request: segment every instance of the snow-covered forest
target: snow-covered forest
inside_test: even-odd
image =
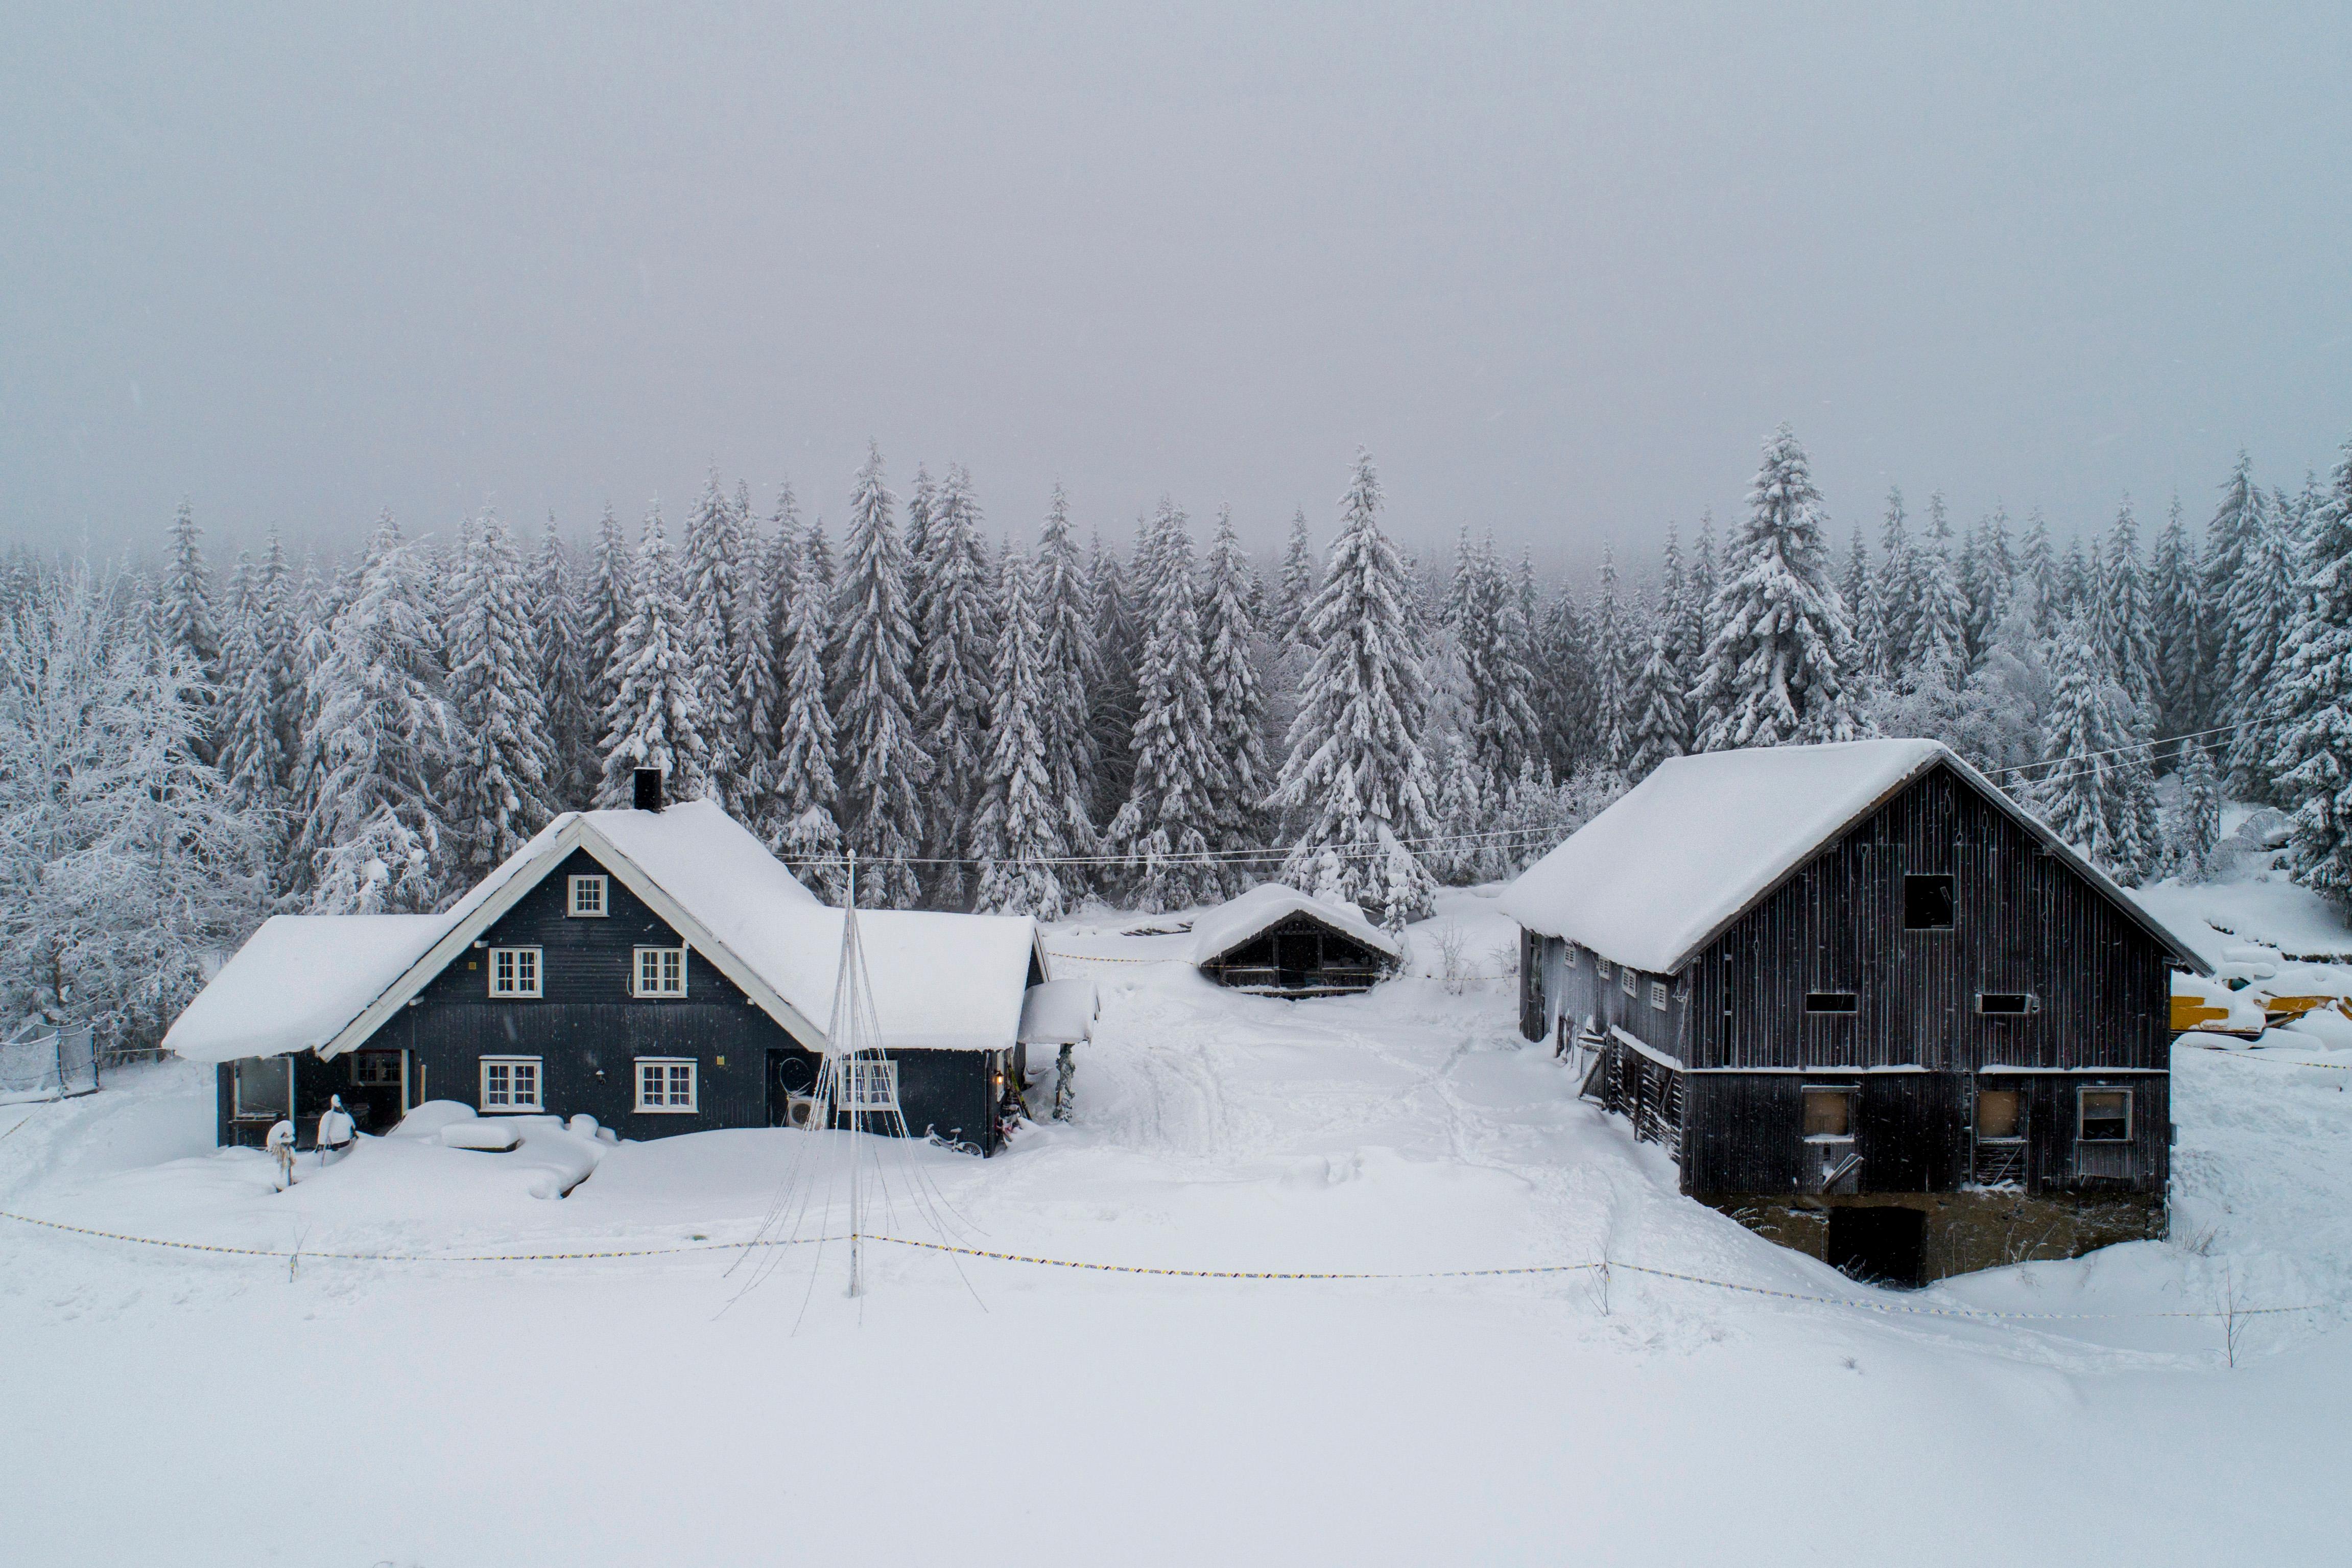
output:
[[[2224,795],[2291,811],[2300,877],[2340,901],[2352,900],[2352,446],[2294,492],[2260,484],[2242,457],[2198,534],[2177,500],[2148,531],[2127,499],[2103,528],[2059,538],[2039,513],[1955,524],[1939,496],[1916,509],[1895,491],[1837,554],[1802,446],[1784,426],[1723,536],[1707,518],[1640,569],[1603,557],[1595,582],[1550,582],[1465,528],[1445,553],[1416,558],[1390,532],[1373,463],[1358,458],[1323,548],[1302,512],[1278,561],[1254,561],[1225,511],[1202,523],[1164,500],[1126,543],[1079,532],[1058,490],[1043,520],[998,532],[965,468],[917,469],[901,497],[874,449],[833,531],[787,486],[763,506],[714,475],[684,512],[626,524],[608,507],[585,546],[485,513],[444,538],[415,536],[387,514],[352,558],[290,560],[278,539],[221,568],[184,504],[153,568],[12,554],[0,583],[0,1016],[89,1019],[119,1045],[150,1044],[201,982],[204,963],[273,910],[396,912],[438,909],[563,809],[627,804],[635,767],[666,769],[672,794],[719,800],[830,898],[854,849],[866,902],[1061,915],[1088,898],[1150,911],[1223,897],[1269,877],[1357,902],[1393,929],[1427,913],[1436,886],[1508,877],[1666,758],[1694,751],[1900,733],[1941,738],[2042,813],[2124,883],[2204,875]]]

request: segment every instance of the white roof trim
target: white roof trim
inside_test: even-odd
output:
[[[510,873],[366,1008],[317,1052],[322,1059],[330,1059],[364,1044],[478,937],[573,852],[585,847],[603,865],[784,1029],[814,1048],[823,1050],[826,1036],[710,931],[584,816],[574,813],[568,822],[559,820],[540,848]]]

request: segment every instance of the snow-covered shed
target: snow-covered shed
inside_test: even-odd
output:
[[[1369,922],[1355,907],[1314,898],[1281,884],[1267,883],[1197,915],[1192,925],[1194,964],[1221,984],[1258,994],[1297,997],[1364,991],[1394,970],[1402,956],[1395,940]]]
[[[221,1063],[221,1141],[253,1143],[289,1105],[304,1132],[330,1093],[340,1093],[374,1131],[429,1098],[467,1101],[483,1113],[584,1112],[629,1137],[793,1122],[825,1048],[845,916],[819,900],[719,805],[699,800],[656,809],[586,811],[561,816],[441,915],[280,917],[265,923],[173,1026],[163,1045],[186,1058]],[[1051,978],[1034,921],[1021,917],[871,910],[858,916],[881,1041],[908,1128],[990,1153],[1017,1109],[1026,1060],[1020,1029],[1029,988]]]
[[[1862,1272],[1912,1280],[2163,1232],[2168,1173],[2170,971],[2205,968],[2190,948],[2031,813],[1937,742],[1895,739],[1717,752],[1671,760],[1517,879],[1499,904],[1523,926],[1522,1031],[1576,1052],[1586,1089],[1678,1158],[1684,1190],[1782,1239]]]

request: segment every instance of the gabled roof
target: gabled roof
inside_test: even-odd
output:
[[[1195,966],[1213,963],[1293,916],[1303,914],[1395,961],[1402,953],[1394,939],[1368,922],[1354,910],[1316,899],[1286,886],[1270,882],[1253,889],[1223,904],[1202,911],[1193,921]]]
[[[162,1045],[184,1059],[211,1063],[320,1047],[336,1037],[361,1010],[393,984],[447,930],[450,915],[276,916],[267,921],[172,1024]]]
[[[409,917],[303,916],[299,941],[335,956],[339,978],[307,1009],[298,1029],[277,1016],[285,940],[257,933],[187,1011],[205,1026],[186,1037],[217,1060],[313,1046],[327,1058],[360,1047],[575,850],[585,850],[791,1035],[822,1049],[829,1024],[841,942],[843,912],[822,904],[750,833],[715,804],[697,800],[656,813],[618,810],[567,814],[555,820],[441,915]],[[890,1049],[1002,1049],[1013,1044],[1030,971],[1046,964],[1033,920],[1026,918],[872,910],[859,912],[864,949],[884,1047]],[[247,1001],[236,1012],[205,1005],[215,991]],[[415,922],[394,931],[373,923],[390,920]]]
[[[1652,973],[1675,973],[1819,852],[1933,768],[1943,764],[2040,843],[2063,858],[2185,967],[2206,968],[2192,950],[2076,850],[1943,744],[1931,740],[1887,739],[1832,744],[1726,751],[1673,759],[1523,874],[1500,898],[1500,908],[1532,931],[1573,941],[1614,962]]]

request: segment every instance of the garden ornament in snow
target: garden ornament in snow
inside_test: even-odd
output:
[[[339,1155],[350,1147],[354,1139],[354,1122],[337,1094],[331,1097],[331,1106],[320,1118],[316,1141],[323,1164],[330,1154]]]

